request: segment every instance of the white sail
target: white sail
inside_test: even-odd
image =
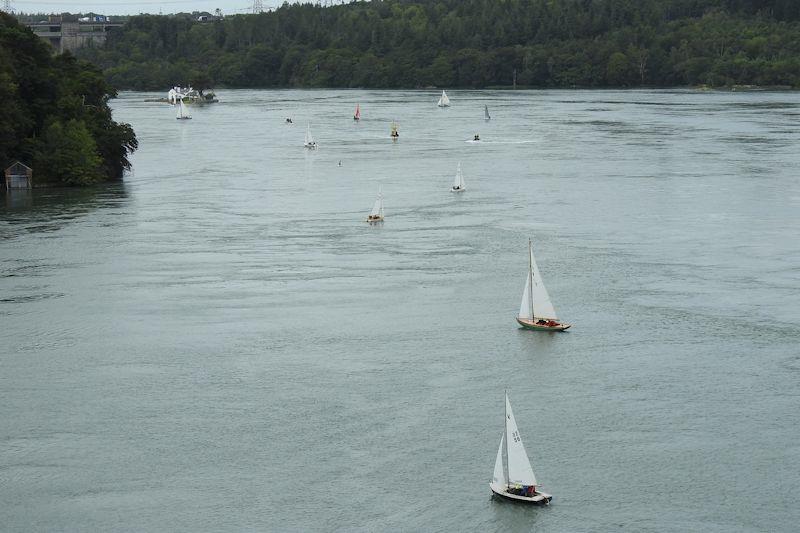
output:
[[[532,247],[529,242],[529,269],[520,307],[519,318],[531,320],[535,318],[540,318],[557,320],[557,316],[550,298],[542,279],[532,251]],[[531,284],[533,288],[533,292],[531,295]]]
[[[383,200],[382,193],[379,191],[378,197],[373,205],[372,209],[369,214],[370,217],[378,216],[383,217]]]
[[[437,106],[442,107],[446,107],[450,105],[450,102],[448,96],[447,96],[445,91],[443,90],[440,98],[437,103]]]
[[[491,118],[488,109],[488,105],[485,105],[485,120],[490,120]]]
[[[177,113],[177,118],[179,119],[183,119],[190,118],[188,111],[185,104],[184,103],[183,99],[181,99],[178,106]]]
[[[461,168],[460,161],[458,164],[457,171],[456,175],[454,179],[453,190],[461,190],[465,188],[464,180]]]
[[[513,484],[519,484],[528,486],[537,484],[537,482],[523,444],[513,413],[507,394],[506,397],[506,419],[505,423],[506,427],[505,436],[508,476],[508,483]]]
[[[494,469],[493,480],[494,483],[501,486],[501,487],[505,487],[507,483],[503,461],[503,454],[505,438],[505,434],[502,434],[500,444],[498,450]]]
[[[315,142],[311,133],[310,127],[310,123],[308,124],[307,125],[307,132],[306,130],[304,145],[307,147],[313,147],[315,146]]]
[[[518,317],[524,319],[532,320],[533,316],[531,308],[530,278],[530,273],[526,278],[525,288],[523,292],[522,299],[519,312]]]

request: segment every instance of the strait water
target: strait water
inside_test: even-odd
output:
[[[154,94],[126,93],[113,103],[116,118],[133,124],[141,144],[125,182],[90,190],[43,190],[0,197],[0,531],[793,531],[800,520],[796,499],[800,464],[800,93],[665,91],[452,91],[452,108],[436,109],[436,91],[325,91],[220,91],[221,104],[193,110],[191,121],[175,121],[174,108],[142,101]],[[492,500],[488,486],[503,422],[503,390],[507,388],[535,472],[554,500],[548,508],[528,508]],[[563,335],[521,331],[514,320],[523,289],[529,236],[559,315],[575,326]],[[380,187],[385,197],[386,223],[374,228],[362,222]],[[468,190],[459,196],[447,191],[460,161]],[[321,148],[314,153],[301,147],[308,120]],[[399,122],[400,141],[388,139],[390,120]],[[361,103],[362,123],[351,121],[356,102]],[[483,122],[484,103],[494,118]],[[478,132],[483,142],[465,143]]]

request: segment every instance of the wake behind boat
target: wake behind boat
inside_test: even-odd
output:
[[[526,329],[546,331],[563,331],[569,328],[571,324],[560,323],[558,319],[551,300],[542,280],[533,254],[531,241],[529,239],[529,270],[517,320],[520,325]]]
[[[538,489],[538,484],[522,441],[507,394],[505,398],[505,426],[497,453],[493,477],[490,488],[494,495],[512,501],[531,504],[548,504],[553,496]]]

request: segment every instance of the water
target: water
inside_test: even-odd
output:
[[[219,105],[193,110],[193,121],[176,121],[170,107],[142,101],[153,94],[125,94],[113,103],[117,118],[133,124],[141,143],[124,183],[91,190],[46,190],[1,196],[0,219],[0,528],[9,531],[240,531],[244,530],[465,531],[792,531],[800,518],[794,497],[800,462],[798,399],[800,320],[800,95],[793,93],[708,93],[684,91],[451,92],[452,108],[436,109],[437,91],[223,91]],[[489,489],[507,388],[537,477],[555,499],[549,508],[527,508],[491,500]],[[574,327],[563,335],[521,331],[513,322],[524,284],[529,235],[557,310]],[[385,197],[386,223],[375,228],[363,222],[380,187]],[[458,196],[447,191],[461,161],[468,190]],[[311,153],[301,147],[308,120],[321,148]],[[400,141],[388,139],[390,120],[399,122]],[[360,101],[363,121],[350,119]],[[483,122],[484,103],[494,119]]]

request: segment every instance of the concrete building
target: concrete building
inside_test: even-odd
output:
[[[73,51],[84,47],[104,44],[109,30],[115,27],[121,27],[122,23],[109,22],[107,17],[100,15],[92,15],[88,21],[78,20],[63,21],[64,17],[51,16],[47,21],[31,22],[25,24],[37,35],[47,41],[60,53],[66,51]]]

